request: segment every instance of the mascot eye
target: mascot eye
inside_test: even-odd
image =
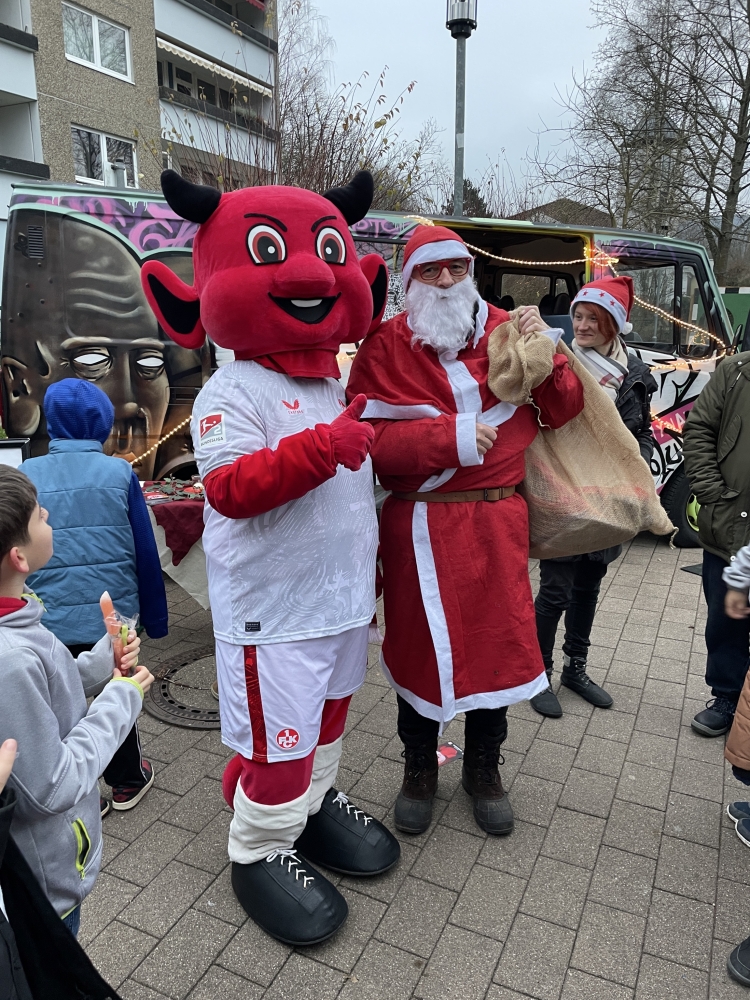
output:
[[[343,238],[338,231],[330,227],[326,227],[321,230],[317,237],[316,246],[317,254],[321,259],[330,264],[344,264],[346,259],[346,246]]]
[[[286,258],[286,246],[282,237],[276,230],[267,225],[257,225],[250,230],[247,237],[248,248],[251,256],[255,263],[260,265],[281,262]]]

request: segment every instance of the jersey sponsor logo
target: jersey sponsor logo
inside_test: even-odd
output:
[[[300,403],[299,399],[295,399],[292,403],[282,398],[282,402],[289,416],[295,416],[302,415],[304,411]]]
[[[339,398],[338,401],[339,406],[342,410],[346,409],[347,404],[346,404],[345,400]]]
[[[210,414],[200,419],[199,427],[200,445],[204,447],[208,447],[225,443],[226,439],[224,416],[223,412]]]
[[[284,750],[292,750],[299,742],[300,737],[298,732],[292,728],[283,728],[276,735],[275,740],[278,746]]]

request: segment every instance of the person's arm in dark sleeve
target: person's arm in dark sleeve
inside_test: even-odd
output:
[[[128,495],[128,515],[134,539],[139,596],[140,619],[149,637],[155,639],[168,635],[168,612],[166,595],[156,543],[145,502],[137,475],[133,472],[131,478]]]
[[[642,423],[640,431],[636,435],[640,452],[646,463],[650,465],[655,446],[655,441],[652,424],[651,405],[651,400],[658,387],[656,382],[649,373],[644,379],[645,391],[642,406]]]
[[[729,490],[723,479],[717,458],[718,441],[724,407],[727,377],[733,373],[728,365],[722,364],[705,385],[689,413],[683,431],[683,455],[685,471],[692,488],[701,504],[713,503],[723,498],[728,499],[736,495],[736,491]]]

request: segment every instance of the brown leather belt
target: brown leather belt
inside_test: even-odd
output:
[[[451,503],[484,501],[493,502],[507,498],[513,495],[516,490],[515,486],[507,487],[482,489],[456,492],[419,492],[403,493],[395,492],[391,494],[394,498],[411,501]]]

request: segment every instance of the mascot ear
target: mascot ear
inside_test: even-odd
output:
[[[362,220],[370,209],[374,194],[374,183],[370,171],[362,170],[357,173],[350,183],[342,187],[335,187],[325,192],[323,196],[334,204],[341,212],[348,225],[350,226]]]
[[[201,224],[206,222],[217,208],[221,198],[220,192],[215,188],[204,185],[195,185],[181,177],[178,173],[171,169],[161,172],[161,185],[163,193],[170,207],[180,216],[186,220]]]
[[[367,255],[360,259],[360,266],[370,286],[373,300],[373,312],[371,321],[366,335],[372,333],[381,323],[387,302],[388,282],[388,268],[385,261],[379,254],[374,253]]]
[[[189,349],[198,349],[203,345],[205,334],[200,317],[200,304],[195,288],[184,283],[164,262],[152,260],[145,262],[141,270],[141,281],[147,299],[160,324],[172,340],[182,347]]]

